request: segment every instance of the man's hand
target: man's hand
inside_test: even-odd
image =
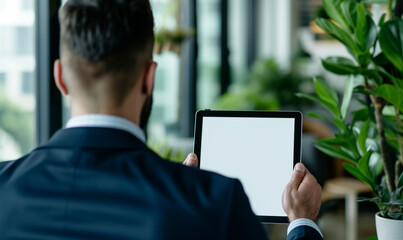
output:
[[[320,209],[321,201],[321,188],[314,176],[310,173],[302,163],[298,163],[295,167],[292,177],[290,181],[285,188],[283,193],[282,200],[283,207],[288,216],[289,220],[291,222],[299,218],[306,218],[315,221]]]
[[[199,164],[198,159],[196,155],[197,154],[191,153],[187,156],[187,157],[183,163],[183,165],[185,165],[191,167],[198,167]]]

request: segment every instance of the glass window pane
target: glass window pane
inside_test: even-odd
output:
[[[30,95],[34,94],[34,76],[33,72],[22,72],[22,93],[25,94]]]
[[[248,10],[247,1],[241,0],[232,0],[228,1],[229,19],[229,44],[230,53],[229,58],[231,72],[230,73],[231,78],[231,82],[235,84],[239,84],[244,83],[247,79],[248,70],[247,61],[247,38],[249,38],[247,30],[247,17],[248,15],[247,8]]]
[[[156,75],[153,98],[154,98],[152,113],[150,117],[150,121],[148,127],[148,134],[150,141],[163,141],[168,138],[177,137],[179,132],[179,108],[180,66],[180,46],[169,39],[160,40],[163,34],[172,33],[178,30],[179,22],[180,0],[151,0],[155,20],[156,50],[154,55],[154,59],[158,64]]]
[[[4,88],[5,87],[6,79],[6,74],[4,72],[0,72],[0,88]]]
[[[15,29],[15,39],[17,42],[15,46],[15,54],[18,55],[28,55],[34,52],[34,42],[32,42],[32,39],[34,39],[34,30],[32,26],[17,26],[13,29]]]
[[[15,159],[29,152],[34,147],[35,96],[34,90],[35,82],[35,61],[34,48],[35,44],[34,34],[35,30],[34,26],[35,22],[34,0],[0,0],[0,160],[10,160]]]
[[[221,53],[220,44],[220,0],[197,0],[198,22],[198,70],[197,93],[197,100],[198,106],[196,107],[200,109],[207,108],[213,108],[220,92],[220,51]]]

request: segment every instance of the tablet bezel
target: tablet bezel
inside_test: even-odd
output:
[[[265,118],[294,118],[294,147],[293,166],[301,161],[301,148],[302,126],[302,113],[297,111],[233,111],[211,110],[199,110],[196,114],[195,130],[194,147],[194,153],[198,156],[199,160],[199,168],[202,160],[201,151],[201,141],[202,135],[203,117],[226,117]],[[289,223],[288,218],[283,216],[265,216],[257,215],[258,220],[263,223]]]

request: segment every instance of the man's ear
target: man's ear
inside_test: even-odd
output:
[[[54,77],[55,83],[60,92],[64,95],[68,95],[68,90],[65,84],[62,74],[62,68],[60,59],[57,59],[54,63],[54,69],[53,74],[54,72]]]
[[[150,61],[147,65],[147,66],[144,73],[143,80],[143,87],[142,89],[143,93],[144,93],[149,96],[152,95],[153,90],[154,86],[155,73],[157,65],[157,63],[153,61]]]

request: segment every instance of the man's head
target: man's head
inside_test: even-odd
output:
[[[152,52],[154,40],[153,30],[154,22],[150,4],[148,0],[68,0],[59,11],[59,17],[61,28],[61,35],[60,46],[61,62],[55,62],[55,74],[56,82],[63,93],[71,95],[72,101],[80,104],[83,112],[105,113],[102,109],[118,109],[122,107],[133,92],[133,87],[138,86],[144,95],[151,96],[154,75],[155,65],[152,61]],[[145,102],[145,98],[133,96],[131,99]]]

